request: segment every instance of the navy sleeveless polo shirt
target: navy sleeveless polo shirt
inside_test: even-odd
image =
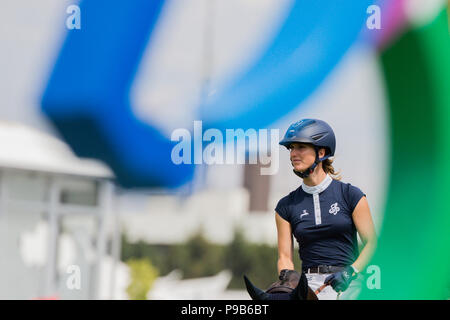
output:
[[[280,216],[291,224],[293,234],[299,244],[299,254],[302,261],[302,268],[308,268],[321,265],[344,266],[352,264],[359,255],[357,236],[357,231],[352,218],[352,213],[359,201],[365,194],[358,188],[348,183],[344,183],[333,179],[328,175],[319,185],[312,187],[303,184],[297,189],[279,201],[275,210]]]

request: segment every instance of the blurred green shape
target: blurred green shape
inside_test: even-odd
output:
[[[391,162],[385,214],[376,252],[370,264],[380,266],[380,289],[364,287],[358,299],[448,299],[447,287],[450,282],[450,169],[449,165],[450,161],[450,39],[447,13],[444,9],[433,21],[426,25],[407,32],[381,54],[381,60],[384,73],[389,105],[391,144]]]
[[[150,290],[154,281],[159,275],[158,269],[153,266],[149,259],[145,258],[140,259],[131,259],[126,262],[130,270],[130,283],[127,288],[127,294],[131,300],[146,300],[148,291]]]

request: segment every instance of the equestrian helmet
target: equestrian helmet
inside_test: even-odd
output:
[[[278,143],[289,149],[290,144],[297,142],[298,143],[306,143],[311,144],[317,148],[326,148],[326,158],[334,156],[336,145],[335,135],[331,127],[324,121],[317,119],[303,119],[290,125],[283,139]]]

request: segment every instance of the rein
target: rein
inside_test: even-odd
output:
[[[318,288],[314,293],[317,295],[327,286],[330,284],[324,284]]]

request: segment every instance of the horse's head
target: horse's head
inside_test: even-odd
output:
[[[319,300],[314,292],[308,285],[307,279],[304,273],[300,274],[293,270],[289,270],[281,280],[275,282],[265,291],[262,290],[253,285],[249,279],[244,274],[244,279],[247,290],[253,300]]]

